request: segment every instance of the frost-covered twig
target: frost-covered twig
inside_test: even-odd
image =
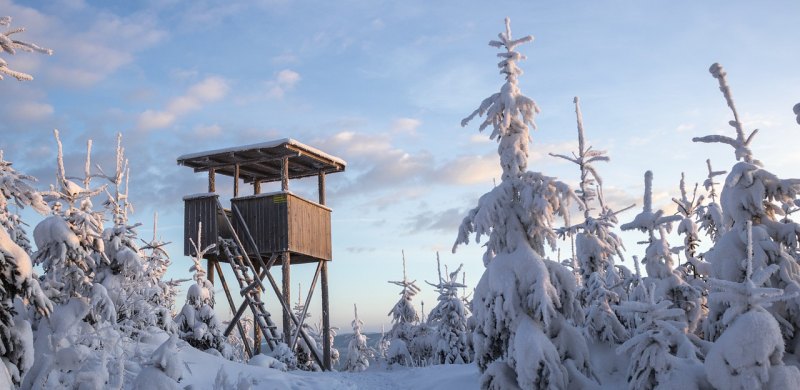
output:
[[[602,180],[591,163],[598,161],[610,161],[605,151],[593,150],[591,146],[586,147],[582,115],[580,107],[579,97],[575,96],[574,100],[577,123],[579,146],[578,154],[573,153],[573,157],[559,154],[550,153],[551,156],[561,158],[574,163],[578,165],[581,172],[580,191],[580,198],[584,205],[583,209],[585,218],[589,218],[589,212],[591,208],[588,203],[596,197],[602,197]],[[596,183],[599,190],[595,191],[590,187]]]
[[[20,50],[30,52],[37,52],[50,55],[54,52],[50,49],[43,48],[35,44],[17,40],[11,38],[12,35],[19,33],[24,32],[26,28],[10,29],[4,32],[0,33],[0,53],[4,52],[12,55],[16,54],[16,50]],[[6,61],[0,58],[0,80],[3,80],[3,74],[13,77],[20,81],[29,81],[34,78],[29,74],[14,70],[9,68]],[[0,26],[7,27],[11,24],[12,18],[8,16],[0,17]]]
[[[727,84],[726,73],[720,64],[714,62],[709,70],[713,77],[719,80],[720,89],[725,97],[726,101],[734,116],[734,120],[729,121],[729,125],[735,128],[736,132],[736,139],[730,137],[721,135],[711,135],[700,137],[694,137],[692,142],[717,143],[723,143],[731,145],[735,151],[735,156],[737,160],[745,160],[743,161],[761,166],[760,161],[754,159],[749,145],[751,142],[758,129],[753,130],[749,136],[745,137],[743,128],[737,112],[729,85]]]

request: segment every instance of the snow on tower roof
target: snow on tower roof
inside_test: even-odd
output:
[[[234,176],[235,165],[239,164],[239,176],[247,183],[257,181],[268,182],[281,180],[281,159],[288,158],[289,164],[289,179],[299,178],[316,175],[321,172],[328,173],[341,172],[345,170],[346,162],[339,158],[328,154],[290,138],[285,138],[266,142],[194,153],[186,154],[178,157],[177,163],[194,169],[195,172],[207,171],[213,168],[216,173],[230,176]]]

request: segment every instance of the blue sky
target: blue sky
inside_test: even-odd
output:
[[[800,158],[785,144],[799,141],[800,132],[791,109],[800,100],[799,3],[792,1],[748,2],[706,1],[641,2],[635,1],[577,2],[509,1],[491,5],[475,1],[171,1],[113,2],[80,0],[15,2],[0,0],[0,14],[14,17],[14,25],[27,27],[24,38],[56,50],[52,57],[24,53],[7,59],[13,68],[35,74],[33,82],[0,81],[0,147],[17,168],[40,178],[42,189],[55,178],[55,145],[51,130],[58,127],[66,145],[68,170],[80,174],[86,138],[94,139],[94,160],[111,169],[115,132],[122,132],[132,167],[131,196],[143,236],[149,236],[153,211],[159,211],[160,233],[167,241],[182,243],[182,195],[205,191],[205,176],[176,165],[175,158],[185,153],[291,137],[349,161],[346,173],[329,176],[328,203],[333,207],[334,261],[331,267],[332,322],[347,331],[354,301],[369,330],[379,329],[400,291],[385,281],[401,278],[400,250],[405,250],[411,279],[435,281],[435,250],[451,268],[464,262],[469,285],[482,273],[480,245],[470,245],[449,253],[460,220],[499,175],[496,145],[474,127],[460,128],[460,120],[503,83],[497,72],[495,50],[486,44],[503,29],[503,17],[510,16],[514,35],[535,35],[535,41],[519,49],[529,57],[522,64],[521,90],[541,106],[528,167],[576,184],[577,169],[547,155],[577,149],[572,96],[580,95],[588,141],[598,149],[608,150],[613,161],[599,168],[610,203],[621,207],[640,200],[645,169],[655,171],[655,207],[669,207],[682,170],[691,183],[704,179],[706,157],[719,169],[728,169],[734,160],[729,147],[691,143],[692,136],[730,132],[730,114],[707,68],[715,61],[725,66],[745,127],[761,129],[752,148],[768,169],[783,177],[792,177]],[[189,262],[178,243],[170,247],[174,263],[172,277],[188,276]],[[315,198],[313,183],[301,181],[290,185],[299,194]],[[636,234],[626,235],[627,257],[641,253]],[[298,265],[294,281],[309,285],[312,269]],[[424,288],[425,312],[436,303],[432,288]],[[633,218],[633,211],[620,216],[622,223]],[[313,319],[319,319],[317,292]],[[221,177],[218,187],[231,186]]]

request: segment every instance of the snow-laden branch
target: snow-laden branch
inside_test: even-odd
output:
[[[729,125],[735,128],[736,132],[736,138],[720,135],[711,135],[700,137],[694,137],[692,142],[715,143],[722,143],[727,144],[733,147],[735,151],[735,156],[737,160],[741,160],[761,166],[760,161],[754,159],[750,148],[750,144],[758,129],[753,130],[749,136],[745,137],[744,130],[734,103],[731,91],[726,78],[726,73],[720,64],[714,62],[709,70],[713,77],[719,80],[719,87],[725,98],[727,103],[733,114],[735,120],[729,121]]]
[[[19,50],[30,52],[37,52],[50,55],[54,52],[50,49],[43,48],[35,44],[18,40],[12,38],[12,35],[24,32],[26,28],[14,28],[0,33],[0,53],[7,53],[13,55]],[[33,79],[31,75],[26,73],[14,70],[9,68],[7,63],[4,59],[0,58],[0,80],[3,80],[3,74],[13,77],[20,81],[29,81]],[[13,18],[8,16],[0,17],[0,26],[5,27],[9,27]]]

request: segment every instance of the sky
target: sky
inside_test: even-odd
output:
[[[609,153],[611,162],[598,166],[608,202],[615,208],[638,204],[618,218],[628,223],[641,206],[644,171],[654,171],[654,206],[674,211],[681,171],[690,184],[705,179],[705,160],[710,157],[715,169],[726,170],[735,162],[731,147],[692,143],[691,138],[711,134],[733,134],[730,111],[707,68],[716,61],[724,65],[745,129],[760,129],[751,147],[767,169],[784,178],[795,177],[800,157],[790,144],[800,141],[800,129],[791,108],[800,101],[799,3],[795,1],[550,2],[406,1],[345,0],[336,2],[280,0],[244,1],[0,1],[0,14],[14,17],[12,27],[27,27],[21,38],[55,50],[52,56],[26,53],[3,57],[14,69],[34,74],[34,81],[0,80],[0,148],[17,169],[39,178],[41,190],[54,182],[56,167],[55,127],[62,133],[68,175],[82,176],[86,140],[94,140],[92,160],[111,171],[117,132],[121,132],[131,168],[130,195],[141,237],[151,237],[154,212],[158,212],[158,236],[174,243],[167,247],[174,263],[168,277],[188,278],[191,261],[182,254],[183,196],[206,191],[206,176],[176,165],[178,155],[290,137],[348,161],[346,172],[328,176],[328,205],[332,208],[333,260],[330,266],[331,323],[348,333],[354,302],[368,331],[391,327],[388,312],[399,297],[400,288],[386,281],[401,279],[404,250],[408,276],[424,289],[415,301],[427,314],[436,302],[436,293],[425,281],[436,282],[436,252],[451,271],[463,263],[467,284],[474,287],[483,271],[481,245],[473,242],[451,253],[459,222],[501,175],[496,144],[473,123],[462,129],[460,121],[502,85],[495,49],[486,44],[504,29],[503,18],[510,17],[514,36],[534,35],[535,41],[518,49],[529,58],[521,63],[520,90],[541,106],[530,149],[529,168],[577,186],[578,168],[548,155],[577,150],[573,96],[580,96],[588,144]],[[293,266],[293,297],[302,283],[303,300],[313,273],[313,265]],[[625,232],[626,266],[632,267],[631,256],[642,255],[641,234]],[[291,191],[316,200],[315,180],[290,182]],[[231,179],[221,176],[216,184],[221,193],[230,197]],[[312,299],[312,322],[320,321],[319,290]],[[41,217],[26,211],[26,220],[33,226]],[[569,256],[566,242],[561,257]]]

